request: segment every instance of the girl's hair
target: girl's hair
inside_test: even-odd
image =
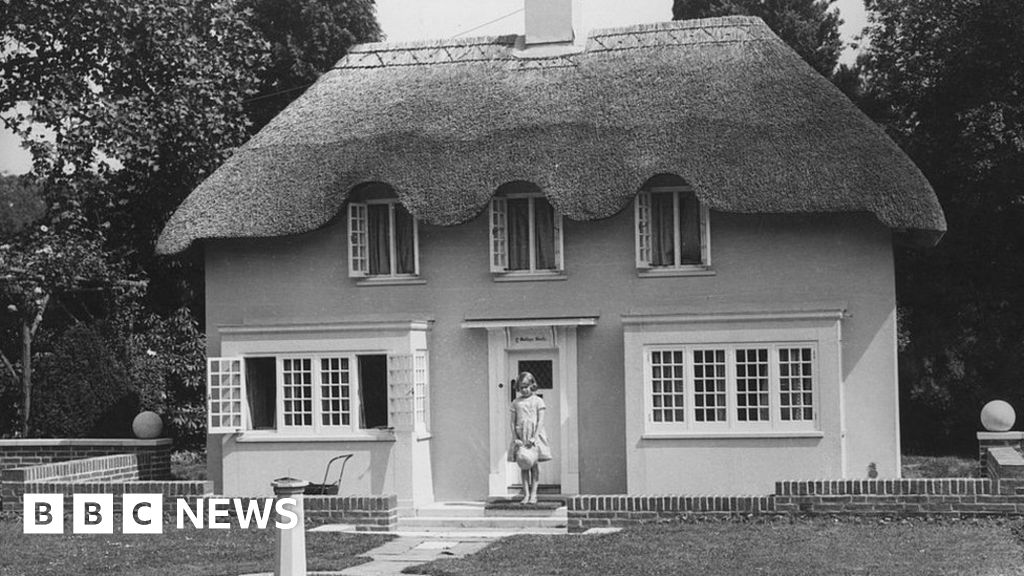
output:
[[[531,390],[536,390],[538,387],[536,380],[533,374],[527,371],[525,371],[520,373],[517,382],[516,387],[521,388],[527,386],[529,386]]]

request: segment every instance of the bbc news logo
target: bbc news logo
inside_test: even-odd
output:
[[[298,524],[297,503],[294,498],[270,499],[214,498],[196,499],[191,504],[185,497],[176,500],[176,529],[183,529],[189,524],[195,528],[228,529],[232,526],[230,519],[233,511],[239,528],[248,529],[251,525],[265,530],[276,512],[275,528],[292,529]],[[76,534],[114,534],[115,511],[113,494],[72,494],[71,531]],[[121,532],[125,534],[162,534],[164,521],[162,494],[123,494],[121,500]],[[63,534],[65,526],[64,494],[25,494],[23,508],[24,523],[23,530],[24,534]]]

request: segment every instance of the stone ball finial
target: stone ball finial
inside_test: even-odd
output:
[[[1002,432],[1009,431],[1014,425],[1016,416],[1013,407],[1008,403],[1002,400],[993,400],[984,405],[981,411],[981,422],[986,431],[995,432]]]

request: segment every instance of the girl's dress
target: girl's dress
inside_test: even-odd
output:
[[[511,404],[511,417],[515,425],[515,436],[510,445],[508,453],[508,462],[516,462],[516,451],[515,440],[519,439],[525,443],[534,436],[537,429],[542,423],[540,422],[541,412],[546,407],[543,399],[534,394],[526,398],[518,397]],[[548,461],[552,459],[552,455],[545,432],[541,426],[541,430],[537,437],[536,447],[538,452],[538,461]]]

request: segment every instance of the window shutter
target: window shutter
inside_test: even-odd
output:
[[[636,268],[649,268],[651,260],[651,198],[649,193],[642,191],[636,195],[635,208],[635,216],[636,228],[635,232],[636,242]]]
[[[507,232],[507,204],[505,198],[492,198],[490,205],[490,254],[491,272],[506,272],[508,264],[507,243],[508,239]]]
[[[414,426],[414,408],[415,390],[413,376],[413,356],[409,354],[388,354],[387,359],[389,411],[389,423],[397,430],[412,430]]]
[[[234,433],[246,429],[248,420],[243,363],[242,358],[208,358],[207,400],[208,434]]]
[[[349,235],[349,277],[365,277],[368,273],[367,221],[367,208],[365,203],[349,203],[348,213]]]

